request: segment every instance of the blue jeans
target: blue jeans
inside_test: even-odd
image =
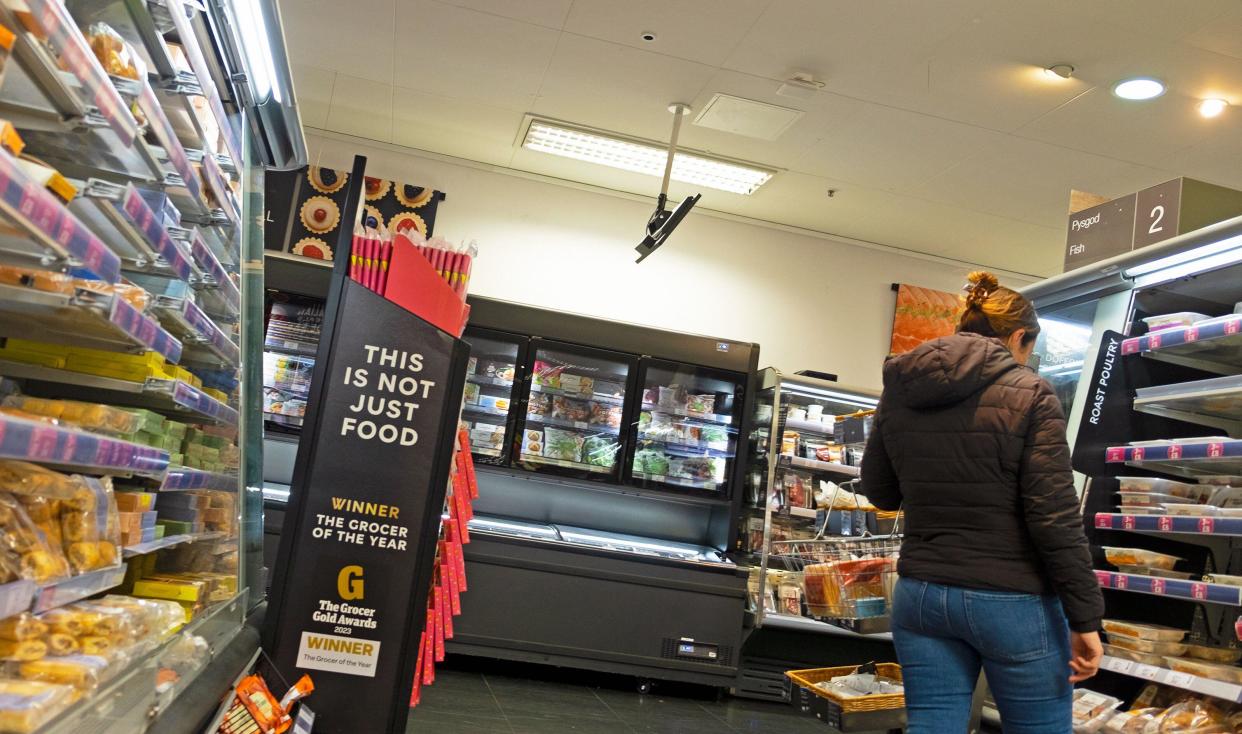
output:
[[[903,673],[908,720],[907,734],[961,734],[967,731],[972,697],[982,667],[1000,713],[1006,734],[1068,734],[1072,731],[1069,628],[1057,597],[1010,592],[976,590],[900,578],[894,592],[892,622],[894,642]]]

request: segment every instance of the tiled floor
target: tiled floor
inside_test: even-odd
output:
[[[435,684],[423,691],[421,703],[411,714],[407,731],[411,734],[561,734],[581,732],[591,734],[785,734],[833,734],[833,730],[822,723],[799,714],[791,706],[724,697],[719,703],[710,689],[663,684],[647,695],[637,694],[633,678],[607,676],[535,666],[524,666],[460,658],[437,672]]]

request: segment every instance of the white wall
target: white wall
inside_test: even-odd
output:
[[[694,211],[665,245],[640,265],[633,263],[653,201],[552,182],[430,156],[412,150],[307,131],[312,163],[349,170],[354,153],[368,156],[367,175],[433,187],[448,194],[437,213],[435,233],[450,240],[477,239],[480,249],[471,284],[472,293],[560,310],[668,329],[760,343],[760,366],[776,366],[789,371],[807,368],[839,373],[842,384],[879,388],[881,363],[888,350],[895,296],[889,285],[897,281],[956,292],[961,286],[969,266],[919,258],[756,222]],[[711,205],[708,191],[701,203]]]

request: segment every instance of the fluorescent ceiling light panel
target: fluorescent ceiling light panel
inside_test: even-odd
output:
[[[531,120],[522,146],[528,149],[656,177],[662,176],[667,157],[667,147],[584,130],[538,120]],[[775,171],[767,170],[679,150],[675,155],[672,176],[674,181],[745,195],[751,194],[773,177]]]
[[[1133,278],[1196,262],[1220,253],[1232,253],[1232,257],[1236,259],[1242,259],[1242,235],[1233,235],[1222,240],[1134,266],[1124,272],[1125,277]]]

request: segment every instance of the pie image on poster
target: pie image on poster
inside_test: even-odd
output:
[[[406,233],[410,230],[416,230],[424,239],[427,234],[426,222],[417,214],[413,212],[402,212],[393,216],[389,222],[389,229],[393,234]]]
[[[331,248],[328,244],[319,238],[309,237],[302,239],[295,244],[292,250],[293,254],[303,256],[314,259],[327,260],[331,260],[333,256]]]
[[[365,199],[369,201],[373,201],[381,199],[387,194],[391,185],[391,181],[364,176],[365,188]]]
[[[341,189],[348,182],[348,174],[333,169],[310,166],[308,170],[308,178],[313,188],[320,193],[331,194]]]
[[[394,184],[394,193],[399,202],[405,206],[411,208],[418,208],[430,201],[434,193],[433,189],[420,187],[407,184]]]
[[[300,210],[300,217],[303,225],[310,231],[316,233],[326,233],[337,227],[340,218],[339,209],[336,203],[326,196],[315,196],[306,200]]]
[[[365,227],[375,229],[379,229],[383,222],[383,217],[379,210],[375,207],[370,205],[364,205],[364,212],[361,218],[361,224]]]

